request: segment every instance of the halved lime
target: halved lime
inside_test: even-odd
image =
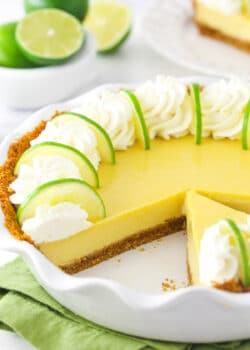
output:
[[[85,21],[86,28],[93,34],[96,40],[97,48],[98,53],[107,53],[112,52],[118,49],[125,41],[129,35],[131,30],[132,24],[132,17],[129,8],[120,3],[115,1],[105,0],[99,0],[92,3]]]
[[[21,224],[26,220],[35,216],[37,207],[44,204],[47,204],[52,206],[64,202],[68,202],[80,205],[81,208],[87,211],[89,220],[94,222],[103,218],[106,216],[106,212],[104,204],[99,194],[84,181],[77,179],[61,179],[59,180],[51,181],[44,184],[35,189],[27,198],[23,204],[18,208],[17,215],[18,222]]]
[[[200,87],[198,84],[194,83],[195,84],[191,84],[190,88],[192,101],[193,103],[194,116],[195,120],[195,141],[197,145],[201,144],[202,140],[202,114],[201,110],[200,93]]]
[[[141,142],[146,150],[150,149],[150,140],[146,123],[143,112],[141,108],[140,104],[135,94],[131,91],[127,90],[123,90],[123,91],[129,99],[132,104],[134,108],[135,123],[136,131],[136,135],[137,139]]]
[[[15,35],[17,23],[7,23],[0,26],[0,66],[3,66],[11,68],[31,68],[35,66],[32,62],[27,59],[19,48],[16,41]]]
[[[79,20],[83,20],[87,13],[88,9],[88,0],[24,0],[25,8],[26,13],[27,13],[47,8],[55,8],[63,10],[71,14],[79,19]]]
[[[249,256],[246,243],[244,238],[240,230],[237,225],[233,220],[229,219],[225,219],[226,222],[232,231],[234,235],[237,244],[239,248],[241,261],[242,278],[242,282],[244,286],[249,286],[250,284],[250,273]]]
[[[76,54],[81,48],[83,44],[85,35],[80,22],[73,16],[63,11],[55,9],[47,9],[33,12],[29,14],[22,20],[18,23],[16,30],[16,39],[19,46],[25,56],[31,61],[41,65],[49,65],[62,63]]]
[[[250,100],[249,100],[246,106],[244,115],[243,120],[242,133],[241,138],[242,144],[242,148],[246,150],[248,149],[249,130],[249,126],[250,112]]]
[[[22,164],[32,165],[34,160],[38,156],[61,156],[66,158],[70,160],[75,164],[79,171],[82,178],[90,185],[94,187],[99,187],[99,182],[98,175],[95,168],[90,161],[86,156],[76,149],[67,145],[59,143],[53,142],[44,142],[33,146],[26,150],[19,159],[15,167],[14,172],[15,175],[18,175]]]
[[[71,112],[65,112],[53,118],[51,122],[55,124],[58,119],[58,118],[63,119],[64,122],[70,122],[76,118],[80,118],[83,122],[87,123],[88,127],[91,128],[94,133],[96,137],[98,148],[101,158],[104,162],[113,163],[114,165],[115,161],[115,153],[113,145],[111,140],[108,134],[107,133],[99,124],[85,116],[77,113]]]

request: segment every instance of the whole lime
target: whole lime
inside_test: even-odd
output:
[[[17,25],[17,23],[8,23],[0,26],[0,66],[3,66],[11,68],[31,68],[35,65],[29,61],[23,54],[19,48],[16,41],[15,37],[15,33]]]
[[[71,14],[76,17],[81,21],[84,19],[88,11],[88,0],[24,0],[25,8],[26,13],[47,8],[55,8],[60,9]]]

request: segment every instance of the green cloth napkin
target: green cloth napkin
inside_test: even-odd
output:
[[[0,268],[0,328],[6,330],[15,332],[24,338],[38,349],[45,350],[192,350],[246,350],[250,349],[250,341],[240,342],[233,342],[224,344],[204,345],[181,344],[148,340],[125,335],[106,329],[90,322],[76,315],[62,306],[51,297],[47,293],[34,278],[24,261],[20,258],[17,259],[6,265]]]

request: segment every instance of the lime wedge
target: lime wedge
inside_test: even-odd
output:
[[[99,187],[99,182],[98,175],[95,168],[87,157],[82,153],[76,149],[67,145],[59,143],[53,142],[45,142],[38,144],[31,147],[26,150],[19,159],[15,167],[14,172],[15,175],[18,175],[20,170],[21,165],[32,165],[34,160],[38,156],[61,156],[66,158],[70,160],[75,164],[78,169],[81,176],[88,184],[94,187]]]
[[[84,181],[77,179],[61,179],[59,180],[51,181],[44,184],[35,189],[27,198],[22,205],[18,208],[17,215],[18,222],[21,224],[27,219],[34,217],[36,212],[37,207],[44,204],[48,204],[52,206],[64,202],[68,202],[80,205],[81,208],[87,211],[89,220],[94,222],[103,218],[106,216],[106,212],[104,204],[99,194]]]
[[[87,13],[88,9],[88,0],[24,0],[25,8],[26,13],[27,13],[47,8],[55,8],[60,9],[71,14],[76,17],[80,20],[83,20]]]
[[[241,262],[242,278],[242,282],[244,286],[249,286],[250,284],[250,277],[249,260],[249,256],[245,240],[240,230],[237,225],[233,220],[229,219],[225,219],[226,222],[232,231],[233,233],[240,251]]]
[[[190,86],[191,95],[193,103],[193,107],[195,118],[195,141],[197,145],[201,144],[202,140],[202,115],[201,111],[200,92],[200,86],[197,84],[195,83]]]
[[[132,23],[132,19],[130,10],[125,6],[115,1],[105,0],[99,1],[94,1],[90,8],[88,14],[85,21],[86,28],[93,34],[96,40],[97,48],[98,53],[108,53],[113,52],[119,48],[125,41],[129,35],[131,30]]]
[[[244,115],[243,120],[242,133],[241,138],[242,144],[242,148],[246,150],[248,149],[248,144],[249,132],[249,128],[250,110],[250,100],[249,100],[246,106]]]
[[[97,123],[91,119],[83,115],[77,113],[71,112],[66,112],[59,115],[52,119],[52,123],[55,123],[58,119],[59,118],[65,122],[70,122],[76,118],[80,118],[83,122],[87,124],[90,129],[94,132],[97,142],[98,151],[99,151],[102,161],[110,163],[115,164],[115,153],[113,145],[111,140],[109,136],[105,130]]]
[[[146,123],[143,112],[141,108],[140,104],[136,96],[132,91],[124,90],[123,92],[126,94],[132,104],[134,108],[136,135],[137,138],[147,151],[150,149],[150,140]]]
[[[22,20],[18,23],[16,30],[16,39],[19,46],[25,56],[33,62],[42,65],[49,65],[62,63],[76,54],[82,47],[84,40],[84,34],[80,22],[74,17],[61,10],[53,9],[49,9],[47,10],[41,10],[30,13]]]
[[[31,68],[35,65],[27,59],[19,48],[16,42],[15,35],[17,23],[8,23],[0,26],[0,66],[3,66],[11,68]]]

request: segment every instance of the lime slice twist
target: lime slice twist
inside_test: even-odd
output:
[[[123,90],[123,93],[125,93],[129,99],[133,106],[135,113],[135,118],[136,136],[137,138],[147,151],[150,149],[150,139],[147,126],[146,123],[143,112],[137,97],[136,96],[132,91],[127,90]]]
[[[250,271],[249,260],[249,256],[245,240],[240,230],[235,222],[231,219],[225,219],[225,221],[228,225],[232,231],[233,233],[240,251],[241,262],[242,272],[242,284],[246,287],[250,285]]]
[[[89,159],[85,155],[75,148],[68,145],[55,142],[47,141],[35,145],[29,148],[22,154],[17,163],[14,170],[14,174],[17,176],[20,172],[21,165],[27,165],[32,166],[35,158],[41,156],[39,157],[61,156],[72,161],[78,169],[82,178],[90,185],[94,187],[99,187],[99,181],[98,174],[95,168]]]
[[[197,145],[200,145],[202,141],[202,114],[201,110],[200,93],[200,88],[199,84],[195,83],[191,85],[191,95],[193,102],[193,106],[195,117],[195,141]]]
[[[88,213],[88,219],[93,222],[100,220],[106,216],[106,211],[105,206],[101,197],[96,191],[83,180],[70,178],[65,178],[48,182],[36,188],[19,207],[17,211],[17,219],[19,224],[23,224],[24,221],[35,216],[37,208],[42,205],[47,204],[53,206],[63,202],[68,202],[77,204]]]
[[[242,133],[241,137],[242,147],[245,151],[246,150],[248,149],[249,128],[250,110],[250,100],[249,100],[246,106],[244,115],[243,120]]]
[[[110,163],[115,164],[116,160],[115,151],[110,137],[103,127],[93,120],[85,116],[78,113],[72,112],[65,112],[58,115],[54,118],[52,119],[52,123],[59,119],[59,118],[65,122],[70,122],[76,119],[77,118],[83,121],[83,123],[87,124],[90,129],[92,130],[95,135],[97,142],[97,147],[100,154],[102,161]]]

